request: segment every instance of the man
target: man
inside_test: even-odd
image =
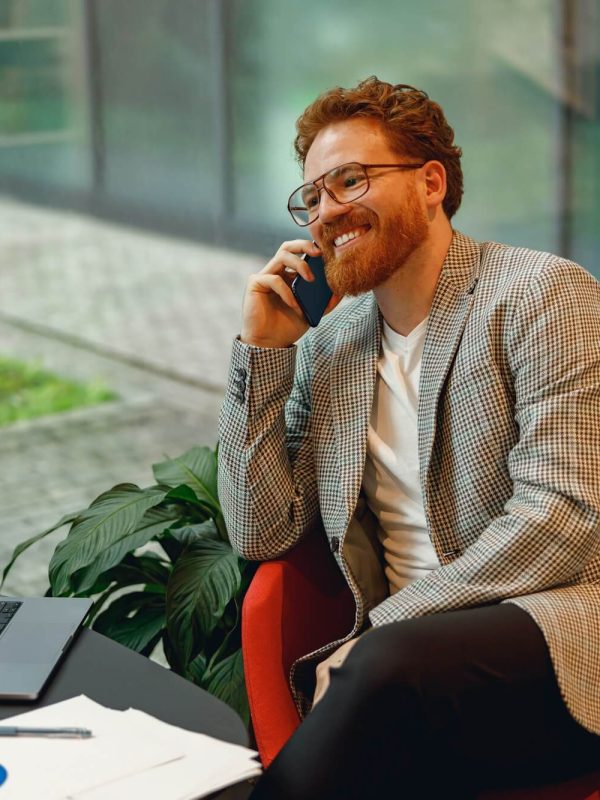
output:
[[[288,205],[311,237],[284,243],[264,269],[250,278],[244,300],[241,336],[234,344],[230,386],[220,420],[219,491],[232,543],[247,559],[272,559],[292,548],[306,532],[320,526],[357,601],[356,624],[345,639],[319,651],[314,708],[258,784],[253,796],[287,798],[420,797],[472,797],[481,787],[567,778],[600,763],[600,284],[578,265],[550,254],[470,239],[451,228],[462,194],[461,153],[440,107],[417,89],[368,79],[349,91],[337,87],[316,100],[297,121],[296,149],[305,180]],[[308,327],[289,287],[295,273],[311,278],[304,254],[323,254],[333,295],[328,312],[345,296],[358,296],[327,317],[295,346]],[[309,709],[297,674],[293,691],[304,714]]]

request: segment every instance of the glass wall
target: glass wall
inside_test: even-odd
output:
[[[212,113],[215,87],[211,80],[211,48],[209,4],[195,0],[127,0],[103,0],[95,4],[96,34],[99,46],[98,65],[101,89],[102,127],[105,151],[103,191],[109,199],[133,205],[143,203],[146,208],[166,211],[174,216],[213,222],[218,173],[214,168]]]
[[[64,0],[1,0],[0,5],[0,178],[5,182],[31,185],[33,191],[89,189],[91,185],[91,153],[87,124],[87,71],[85,67],[81,4]]]
[[[464,152],[465,198],[454,224],[475,237],[531,246],[572,256],[600,275],[600,22],[597,0],[423,0],[419,3],[394,0],[318,0],[295,4],[272,0],[88,0],[36,0],[3,0],[0,10],[0,183],[28,191],[33,200],[41,187],[80,188],[79,204],[130,223],[150,212],[155,227],[266,254],[284,237],[298,233],[286,216],[286,198],[301,176],[292,151],[295,118],[318,93],[335,84],[350,85],[369,75],[422,87],[443,106]]]
[[[466,193],[455,225],[478,237],[496,239],[552,250],[560,249],[561,177],[560,172],[562,93],[559,4],[550,0],[533,2],[464,0],[460,3],[448,3],[444,0],[423,0],[418,4],[380,1],[375,8],[358,0],[333,0],[320,6],[318,17],[307,12],[306,5],[289,5],[285,15],[277,14],[278,0],[234,0],[230,19],[232,30],[231,64],[233,104],[234,214],[249,225],[271,221],[286,225],[286,194],[299,182],[299,172],[291,156],[295,118],[312,98],[332,85],[350,85],[371,74],[394,83],[408,83],[424,89],[443,106],[463,149]],[[261,221],[257,221],[256,208],[261,210]]]
[[[587,3],[577,3],[572,14],[568,19],[571,66],[571,76],[568,95],[569,100],[565,105],[570,136],[566,192],[568,196],[566,219],[572,243],[571,255],[574,259],[587,266],[600,278],[600,3],[591,1]]]

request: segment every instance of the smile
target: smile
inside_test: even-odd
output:
[[[344,233],[334,239],[334,244],[337,248],[360,237],[364,234],[370,229],[370,225],[366,225],[360,227]]]

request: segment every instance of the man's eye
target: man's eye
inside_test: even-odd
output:
[[[344,187],[347,188],[351,188],[357,185],[359,181],[359,180],[358,176],[348,176],[344,178]]]
[[[319,198],[317,193],[305,196],[304,201],[306,208],[313,208],[318,205]]]

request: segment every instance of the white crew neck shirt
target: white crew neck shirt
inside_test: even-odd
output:
[[[441,565],[429,537],[420,487],[417,420],[419,379],[428,317],[405,336],[398,334],[384,320],[382,332],[382,346],[378,363],[376,384],[367,439],[367,455],[363,482],[363,486],[369,506],[379,521],[379,536],[383,546],[385,563],[384,567],[391,595]]]

